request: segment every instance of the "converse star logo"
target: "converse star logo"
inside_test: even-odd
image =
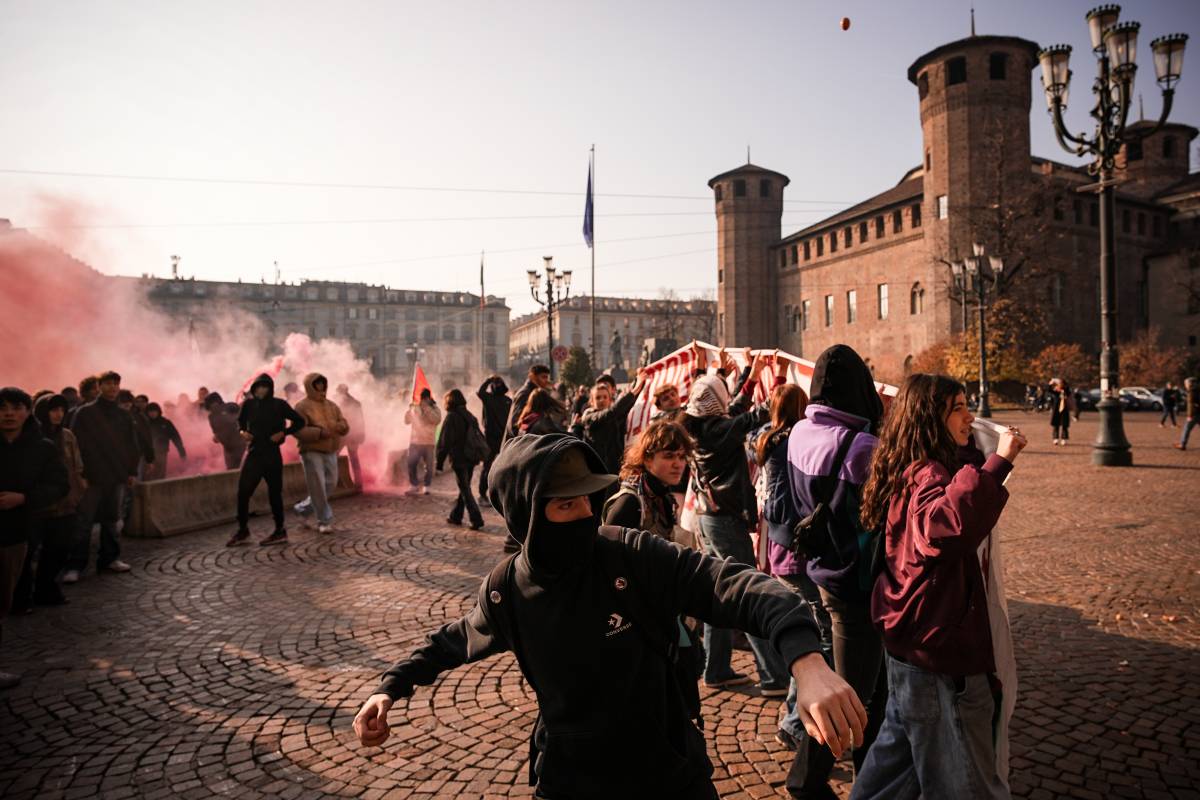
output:
[[[612,613],[608,619],[608,626],[612,629],[605,633],[606,637],[610,637],[627,630],[632,627],[632,623],[626,622],[622,616],[618,613]]]
[[[629,585],[626,579],[622,577],[617,577],[614,582],[614,585],[617,590],[623,590]]]

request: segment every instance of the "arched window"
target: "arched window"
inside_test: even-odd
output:
[[[910,292],[910,315],[917,315],[922,314],[924,310],[924,301],[925,291],[919,282],[913,285]]]

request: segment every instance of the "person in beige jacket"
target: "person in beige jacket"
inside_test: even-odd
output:
[[[337,454],[342,445],[341,438],[350,432],[349,425],[337,404],[326,397],[329,382],[323,375],[314,372],[307,375],[304,380],[306,397],[295,405],[295,411],[304,418],[305,424],[296,434],[298,440],[309,496],[294,508],[304,517],[315,511],[319,533],[331,533],[333,514],[329,502],[329,495],[337,485],[338,477]]]
[[[404,421],[411,426],[410,442],[407,455],[407,463],[410,485],[407,494],[427,494],[433,478],[436,432],[442,416],[433,399],[430,389],[422,389],[418,403],[412,404],[406,413]],[[423,461],[425,470],[423,479],[418,478],[418,467]]]

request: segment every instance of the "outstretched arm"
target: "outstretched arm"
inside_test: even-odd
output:
[[[395,664],[383,674],[380,685],[364,704],[354,721],[354,730],[363,746],[381,746],[391,734],[386,716],[396,700],[411,696],[416,685],[431,685],[441,673],[465,664],[481,660],[508,648],[492,629],[480,605],[476,605],[466,616],[437,630],[428,637],[426,645],[415,651],[410,657]]]
[[[637,561],[646,566],[640,584],[667,593],[665,605],[718,627],[739,629],[768,640],[784,660],[797,683],[797,708],[809,734],[828,746],[838,758],[844,750],[861,744],[867,711],[853,689],[826,665],[820,653],[819,630],[804,601],[777,581],[747,565],[716,559],[659,539],[648,533],[633,533],[634,547],[648,556]]]

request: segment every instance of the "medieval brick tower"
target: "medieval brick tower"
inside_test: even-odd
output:
[[[772,260],[772,248],[779,242],[784,189],[790,181],[786,175],[748,164],[712,178],[708,184],[714,193],[717,222],[718,266],[717,318],[717,343],[758,348],[776,347],[778,339],[775,323],[778,304]]]
[[[1036,63],[1037,44],[1020,38],[1003,36],[975,36],[940,46],[917,59],[908,69],[908,79],[917,86],[924,147],[923,158],[924,210],[928,225],[926,236],[931,259],[955,260],[971,254],[972,242],[980,242],[995,251],[997,243],[989,240],[997,227],[997,213],[1027,194],[1032,186],[1030,141],[1031,72]]]

